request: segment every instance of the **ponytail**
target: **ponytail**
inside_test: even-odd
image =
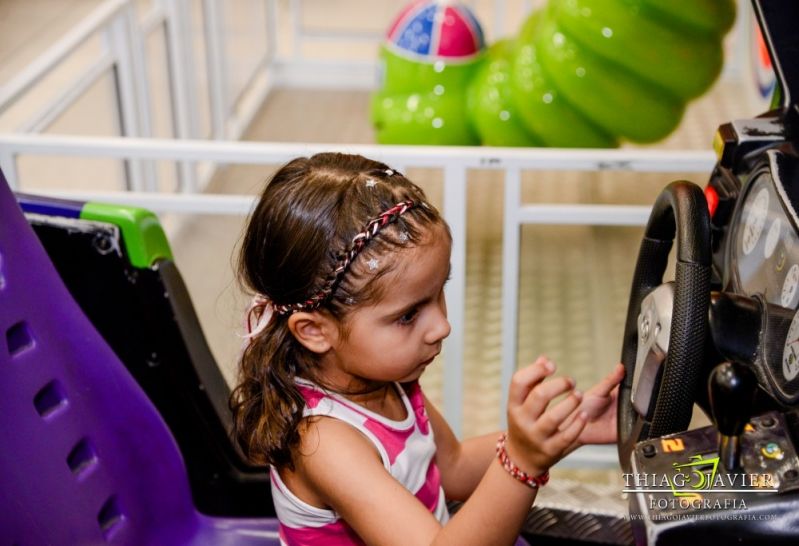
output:
[[[274,316],[267,326],[251,340],[241,356],[238,384],[231,394],[230,405],[233,415],[233,435],[246,456],[254,464],[293,468],[291,452],[299,443],[298,426],[302,416],[305,403],[295,383],[298,368],[306,368],[297,362],[303,359],[305,349],[295,341],[288,328],[287,319]]]

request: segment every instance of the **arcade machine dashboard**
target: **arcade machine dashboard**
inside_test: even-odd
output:
[[[799,35],[794,29],[799,17],[799,4],[793,0],[753,0],[753,6],[769,49],[780,86],[775,109],[757,118],[721,125],[714,141],[719,160],[704,191],[687,182],[673,182],[656,201],[642,244],[631,293],[622,358],[628,373],[619,396],[619,453],[630,503],[631,524],[637,544],[740,543],[793,544],[799,542],[799,338],[799,158],[797,151],[799,116],[795,95],[799,90]],[[693,405],[698,404],[713,419],[713,426],[687,431]],[[675,243],[677,271],[673,283],[662,280],[671,244]]]

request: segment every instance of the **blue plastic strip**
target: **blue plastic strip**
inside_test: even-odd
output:
[[[55,216],[71,218],[79,218],[85,202],[67,200],[47,197],[43,196],[18,193],[15,196],[23,212],[40,214],[50,216]]]

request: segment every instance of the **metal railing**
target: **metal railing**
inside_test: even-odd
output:
[[[525,224],[597,225],[640,226],[645,224],[651,207],[631,205],[563,204],[523,204],[521,198],[521,172],[526,171],[623,171],[668,173],[709,172],[716,160],[710,151],[516,149],[498,148],[386,146],[279,143],[225,142],[148,139],[97,138],[56,136],[0,135],[0,146],[8,162],[20,155],[40,155],[103,157],[131,160],[173,160],[190,162],[204,160],[217,163],[278,165],[298,156],[334,150],[365,155],[404,168],[440,168],[443,178],[443,212],[453,236],[452,277],[447,286],[448,307],[452,330],[444,349],[443,412],[457,434],[461,432],[463,420],[463,380],[465,295],[467,174],[470,169],[491,169],[503,172],[504,192],[502,305],[502,361],[501,384],[504,409],[510,378],[517,365],[520,228]],[[99,194],[81,191],[58,193],[59,196],[136,204],[160,212],[175,212],[199,214],[248,214],[255,202],[252,196],[234,195],[130,193]],[[598,446],[575,451],[570,460],[572,465],[602,466],[615,464],[615,452]],[[497,417],[499,423],[504,422],[504,414]]]

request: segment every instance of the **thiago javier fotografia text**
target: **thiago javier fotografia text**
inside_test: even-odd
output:
[[[731,489],[743,489],[748,488],[755,492],[765,489],[774,489],[773,476],[768,473],[723,473],[717,472],[710,474],[692,472],[688,474],[678,472],[672,475],[624,473],[623,477],[625,485],[624,492],[639,492],[643,489],[655,489],[660,488],[664,491],[685,490],[686,487],[691,487],[689,493],[701,490],[722,490],[727,492]]]

